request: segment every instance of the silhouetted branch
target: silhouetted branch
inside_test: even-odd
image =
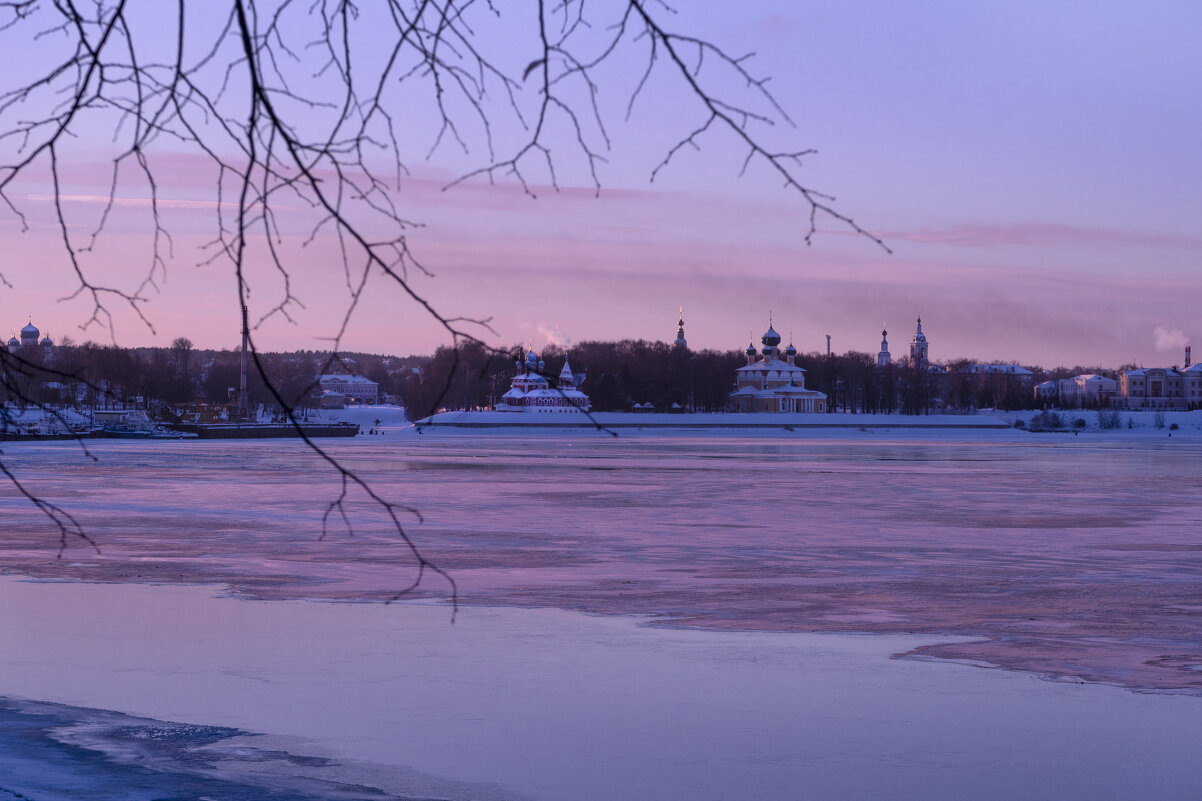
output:
[[[48,55],[35,72],[0,84],[0,200],[26,230],[30,224],[17,184],[49,176],[54,218],[75,285],[68,298],[87,298],[92,308],[82,327],[99,326],[114,336],[114,308],[125,307],[153,332],[146,294],[160,289],[175,247],[164,219],[156,153],[181,151],[202,156],[214,173],[214,233],[202,249],[201,264],[224,264],[232,270],[254,368],[301,437],[340,477],[340,490],[321,518],[323,537],[334,514],[353,532],[345,503],[355,490],[385,512],[417,564],[416,588],[429,570],[456,586],[450,577],[424,557],[401,522],[418,511],[382,497],[367,482],[304,434],[293,407],[264,368],[253,334],[274,317],[293,324],[302,305],[284,247],[284,210],[307,214],[302,248],[320,240],[335,242],[345,286],[344,312],[330,345],[335,355],[367,289],[383,283],[439,325],[453,344],[476,343],[495,356],[507,355],[481,340],[493,333],[488,320],[450,314],[431,302],[413,279],[430,274],[409,240],[419,223],[402,214],[395,199],[408,175],[405,150],[413,146],[430,159],[446,145],[470,157],[479,150],[485,158],[446,184],[445,190],[475,178],[513,180],[532,198],[542,183],[557,191],[569,165],[582,166],[597,193],[611,140],[599,98],[605,83],[600,67],[624,57],[623,47],[645,44],[645,59],[626,104],[626,118],[658,69],[673,78],[698,115],[648,174],[653,182],[686,149],[697,149],[716,127],[733,134],[746,150],[741,173],[754,161],[765,165],[807,205],[809,243],[824,218],[884,246],[880,239],[834,208],[832,198],[801,181],[802,161],[813,149],[778,150],[759,138],[762,127],[793,123],[749,64],[751,54],[734,56],[711,42],[672,30],[673,8],[655,0],[617,0],[587,7],[582,0],[532,0],[505,13],[534,15],[527,39],[498,24],[500,8],[482,0],[388,0],[359,6],[347,0],[216,0],[157,5],[153,23],[124,0],[0,0],[0,43],[38,41]],[[129,183],[128,172],[145,184],[150,228],[149,260],[144,275],[125,288],[95,276],[92,255]],[[65,206],[69,143],[94,143],[97,131],[111,132],[112,168],[107,200],[84,245]],[[274,298],[260,303],[253,293],[252,269],[263,263],[279,281]],[[82,536],[73,519],[27,494],[64,533]],[[402,145],[410,131],[425,124],[430,132],[428,146]],[[506,55],[528,49],[520,71],[504,66]]]

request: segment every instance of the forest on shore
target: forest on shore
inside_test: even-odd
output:
[[[66,407],[84,406],[228,403],[240,379],[240,352],[236,349],[197,349],[184,337],[163,348],[131,348],[66,341],[49,349],[27,347],[4,355],[3,401]],[[305,350],[258,354],[263,370],[286,401],[301,410],[314,406],[320,393],[318,376],[339,373],[362,375],[378,384],[380,399],[405,405],[412,419],[444,409],[489,409],[508,388],[523,348],[493,349],[476,342],[464,342],[455,347],[441,347],[432,355],[404,356]],[[1022,376],[970,373],[967,359],[927,370],[903,358],[881,370],[874,354],[851,351],[840,354],[800,353],[794,361],[806,371],[806,387],[826,393],[836,411],[884,413],[923,413],[936,410],[986,408],[1019,409],[1038,407],[1031,388],[1036,382],[1088,372],[1115,375],[1100,368],[1028,368],[1032,374]],[[745,351],[691,350],[662,342],[623,340],[608,342],[582,342],[566,348],[548,344],[539,354],[552,385],[567,358],[574,373],[585,376],[583,387],[596,411],[620,411],[647,404],[659,411],[724,411],[739,367],[748,363]],[[251,404],[279,405],[253,367],[248,372],[248,396]]]

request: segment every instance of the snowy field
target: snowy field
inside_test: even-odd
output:
[[[344,603],[386,598],[414,577],[414,564],[380,512],[357,497],[346,507],[353,530],[335,527],[320,541],[320,515],[338,493],[329,470],[299,443],[288,441],[93,441],[94,462],[70,442],[4,444],[4,462],[35,491],[71,510],[101,547],[99,555],[76,541],[56,560],[57,536],[27,501],[0,487],[0,619],[7,647],[0,661],[0,695],[24,700],[0,703],[0,774],[47,782],[0,787],[39,799],[73,798],[72,781],[149,788],[105,797],[164,798],[153,777],[188,775],[194,798],[263,799],[263,781],[297,799],[382,797],[329,784],[335,780],[424,798],[995,798],[1198,797],[1202,555],[1193,500],[1202,482],[1202,440],[1190,415],[1173,431],[1147,426],[1081,433],[860,431],[754,432],[425,431],[369,409],[352,409],[380,433],[324,443],[389,499],[421,510],[405,527],[426,555],[454,577],[463,608],[450,626],[447,584],[430,575],[418,594],[425,604]],[[270,735],[241,739],[207,725]],[[16,576],[69,580],[28,584]]]

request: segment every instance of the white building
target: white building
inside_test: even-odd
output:
[[[1082,405],[1095,406],[1102,406],[1107,405],[1110,399],[1118,393],[1119,382],[1115,379],[1095,374],[1084,374],[1076,376],[1072,379],[1078,387]]]
[[[762,338],[762,359],[757,360],[754,344],[749,344],[747,351],[748,364],[736,370],[736,390],[729,395],[736,412],[825,412],[827,399],[825,394],[805,388],[805,370],[795,364],[796,350],[791,343],[784,352],[785,357],[782,361],[779,346],[781,338],[771,325]]]
[[[531,348],[524,359],[515,361],[517,372],[511,383],[511,387],[495,406],[495,411],[544,413],[587,412],[591,406],[588,396],[577,388],[579,382],[571,370],[569,362],[566,358],[554,388],[544,373],[545,364]]]
[[[994,363],[992,364],[971,364],[964,367],[964,371],[975,374],[1004,375],[1013,376],[1025,381],[1033,380],[1034,372],[1018,365]]]
[[[363,376],[339,374],[326,374],[318,376],[318,384],[322,394],[333,392],[363,403],[378,403],[378,383]]]
[[[1142,368],[1123,371],[1119,380],[1119,394],[1113,401],[1113,405],[1131,409],[1185,409],[1202,402],[1202,369],[1197,364],[1182,370],[1175,368]]]
[[[1082,405],[1080,388],[1074,379],[1070,378],[1054,379],[1037,384],[1034,388],[1035,397],[1044,403],[1065,408],[1076,408]]]
[[[887,335],[887,330],[883,329],[882,334],[881,348],[878,354],[877,367],[882,369],[889,368],[891,361],[891,356],[888,348]]]
[[[912,340],[910,348],[910,359],[916,366],[925,367],[929,365],[929,344],[925,335],[922,330],[921,316],[917,320],[917,325],[916,332]]]
[[[1066,408],[1089,407],[1101,407],[1109,405],[1110,400],[1119,392],[1119,382],[1115,379],[1095,374],[1082,374],[1069,378],[1049,380],[1035,386],[1034,391],[1036,397],[1042,401]]]

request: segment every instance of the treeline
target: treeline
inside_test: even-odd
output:
[[[626,340],[618,342],[587,342],[565,349],[550,344],[539,354],[546,364],[546,375],[554,384],[567,357],[574,372],[588,375],[582,388],[590,397],[594,411],[626,410],[636,403],[648,403],[664,411],[675,405],[700,411],[720,411],[725,408],[735,369],[746,361],[742,353],[717,351],[680,351],[663,342]],[[440,409],[489,409],[508,388],[523,350],[518,345],[507,351],[491,350],[477,343],[466,343],[457,348],[440,347],[418,375],[410,376],[400,391],[411,418],[424,416]]]
[[[625,340],[614,342],[584,342],[565,349],[550,344],[540,353],[548,379],[554,384],[566,356],[574,372],[588,375],[583,387],[596,411],[625,411],[647,403],[657,410],[722,411],[728,408],[728,397],[734,386],[736,369],[748,363],[745,351],[679,350],[664,342]],[[967,372],[970,361],[948,364],[946,371],[929,371],[902,359],[884,371],[877,368],[875,355],[855,351],[829,356],[814,352],[796,355],[795,363],[806,370],[806,387],[826,393],[832,409],[845,412],[918,414],[945,409],[999,408],[1006,409],[1036,408],[1032,385],[1043,380],[1102,370],[1080,368],[1032,369],[1032,376]],[[472,342],[455,347],[440,347],[418,373],[408,374],[399,391],[412,419],[445,409],[488,409],[509,387],[522,348],[497,351]]]
[[[49,404],[55,406],[118,406],[141,404],[227,403],[240,384],[241,350],[195,349],[186,338],[178,338],[168,348],[127,348],[91,343],[64,343],[47,350],[40,347],[23,348],[12,354],[4,353],[4,380],[0,382],[0,401]],[[314,403],[315,378],[321,373],[338,372],[361,374],[379,383],[379,393],[396,395],[407,376],[429,357],[400,357],[358,353],[332,354],[328,352],[304,350],[287,353],[260,353],[259,358],[265,372],[288,404],[302,410]],[[279,406],[252,364],[248,363],[248,400],[252,405]]]
[[[96,406],[158,403],[229,402],[231,389],[239,386],[240,351],[197,349],[184,337],[165,348],[124,348],[86,343],[63,343],[50,350],[23,348],[14,355],[4,354],[0,401]],[[315,402],[314,381],[321,372],[341,372],[363,375],[379,384],[380,397],[399,397],[415,419],[441,409],[489,409],[508,388],[522,348],[498,351],[470,342],[456,348],[440,347],[433,356],[395,356],[361,353],[334,354],[312,350],[259,354],[265,370],[289,404],[302,410]],[[806,386],[827,394],[830,408],[837,411],[918,414],[934,411],[980,408],[1022,409],[1039,407],[1031,388],[1040,381],[1090,372],[1108,374],[1099,368],[1031,368],[1032,376],[968,372],[969,361],[955,362],[936,372],[920,369],[904,358],[886,370],[877,369],[875,355],[855,351],[829,356],[814,352],[796,355],[796,364],[806,370]],[[748,363],[745,351],[679,350],[664,342],[626,340],[614,342],[583,342],[566,349],[548,345],[541,354],[553,384],[567,356],[575,373],[587,375],[583,388],[597,411],[621,411],[648,404],[657,410],[724,411],[734,385],[737,368]],[[253,367],[248,372],[249,402],[271,408],[275,401]]]

